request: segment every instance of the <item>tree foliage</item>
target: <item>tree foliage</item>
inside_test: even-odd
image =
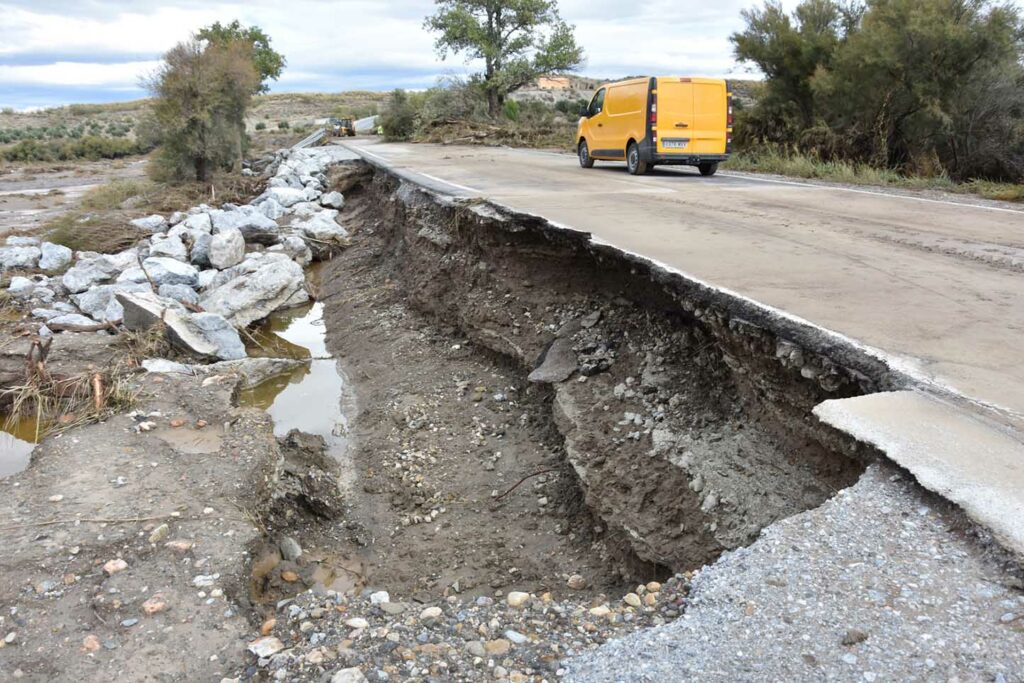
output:
[[[257,92],[261,93],[269,90],[268,80],[278,80],[286,64],[285,57],[270,47],[271,39],[262,29],[256,26],[243,27],[237,19],[226,25],[216,22],[197,31],[196,38],[215,44],[224,45],[237,42],[248,44],[252,52],[251,59],[259,76],[259,84]]]
[[[193,38],[174,47],[164,56],[164,63],[147,85],[154,97],[151,128],[162,143],[157,166],[166,177],[182,178],[192,173],[197,181],[206,181],[214,167],[229,167],[240,160],[245,144],[244,116],[253,94],[259,87],[260,77],[251,57],[251,46],[244,40],[207,42]]]
[[[833,0],[805,0],[788,16],[775,1],[744,13],[746,29],[732,37],[738,59],[755,64],[767,77],[764,93],[753,110],[744,113],[737,130],[737,143],[781,143],[827,158],[842,158],[923,174],[946,174],[957,179],[978,178],[1021,179],[1024,175],[1024,30],[1019,9],[989,0],[869,0],[863,5],[843,5]]]
[[[576,44],[572,26],[561,20],[555,0],[436,0],[437,12],[425,20],[425,28],[440,33],[435,42],[438,52],[443,59],[450,54],[464,54],[468,60],[483,60],[484,66],[481,83],[487,98],[489,114],[493,117],[499,113],[508,94],[530,83],[539,76],[573,70],[583,62],[583,50]]]

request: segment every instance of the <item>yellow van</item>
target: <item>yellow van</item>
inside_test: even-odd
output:
[[[656,165],[695,165],[703,176],[711,176],[731,152],[732,124],[732,98],[727,80],[681,77],[651,77],[633,79],[605,84],[596,91],[589,105],[582,110],[577,133],[577,147],[580,165],[590,169],[596,160],[625,160],[630,174],[639,175]]]

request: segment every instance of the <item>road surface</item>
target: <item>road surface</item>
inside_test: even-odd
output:
[[[707,282],[731,290],[883,351],[897,368],[997,409],[1014,422],[1024,418],[1024,208],[1002,203],[901,196],[869,188],[845,189],[731,173],[703,179],[692,169],[658,169],[644,177],[628,176],[622,164],[600,164],[589,170],[580,169],[571,155],[513,149],[378,143],[362,140],[348,144],[353,148],[436,181],[445,181],[454,193],[485,196],[504,205],[585,231],[625,250],[646,256]]]

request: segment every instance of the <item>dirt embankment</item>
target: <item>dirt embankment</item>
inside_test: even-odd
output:
[[[618,576],[633,578],[639,566],[647,574],[698,568],[725,550],[749,543],[770,522],[816,506],[857,479],[870,455],[813,419],[810,409],[821,400],[872,391],[889,380],[876,367],[847,368],[741,318],[721,300],[610,252],[599,251],[579,237],[523,217],[495,215],[491,209],[443,202],[380,172],[347,194],[346,219],[358,234],[354,247],[333,263],[325,281],[329,342],[351,371],[364,413],[355,426],[366,490],[407,498],[409,516],[428,515],[444,504],[440,492],[456,496],[445,472],[460,480],[484,518],[508,515],[508,523],[482,519],[467,526],[462,544],[487,546],[499,527],[503,546],[523,528],[514,509],[527,497],[527,510],[543,497],[548,510],[541,523],[582,534],[619,559]],[[423,349],[439,342],[448,346],[441,355],[451,382],[428,396],[399,382],[434,370],[422,364]],[[474,439],[422,437],[437,411],[463,411],[478,427]],[[422,457],[431,461],[423,476],[412,473],[408,487],[393,483],[391,473]],[[486,504],[486,498],[543,469],[545,474],[520,486],[539,489],[532,497],[521,490]],[[463,359],[488,359],[502,370],[481,376],[479,368],[459,367]],[[550,549],[527,542],[525,556],[540,565]],[[438,451],[422,453],[409,444],[431,440]],[[415,534],[395,517],[395,536]],[[426,318],[407,330],[412,311]],[[593,515],[593,523],[574,525],[580,514]],[[525,443],[517,444],[518,430],[525,427]]]

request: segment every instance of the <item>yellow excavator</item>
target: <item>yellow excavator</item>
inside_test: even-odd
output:
[[[356,135],[353,119],[349,118],[329,118],[327,128],[331,137],[352,137]]]

